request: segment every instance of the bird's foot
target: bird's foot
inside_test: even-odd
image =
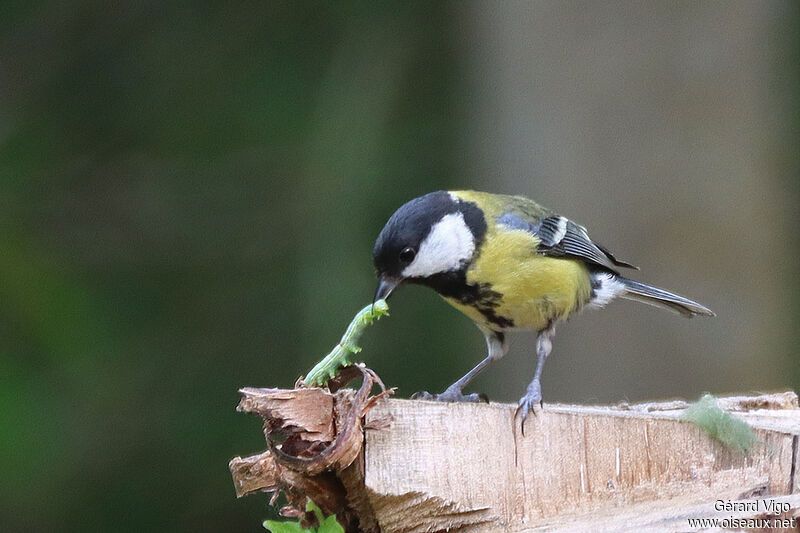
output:
[[[537,416],[537,410],[541,410],[543,407],[541,389],[539,381],[535,379],[528,387],[526,393],[519,401],[516,414],[522,413],[522,431],[524,436],[524,424],[530,412]]]
[[[471,393],[473,394],[464,395],[460,389],[451,386],[443,392],[439,394],[432,394],[426,391],[418,392],[412,395],[410,399],[417,399],[433,401],[448,402],[469,402],[474,403],[483,402],[488,403],[488,398],[483,394]]]

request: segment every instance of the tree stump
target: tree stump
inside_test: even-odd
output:
[[[238,497],[260,491],[284,491],[292,504],[300,505],[308,495],[328,514],[335,514],[348,531],[383,532],[466,532],[579,531],[687,531],[725,528],[760,530],[761,520],[786,520],[772,524],[800,529],[800,459],[798,455],[800,412],[796,393],[719,398],[719,405],[749,423],[760,441],[745,454],[710,438],[701,428],[680,418],[687,405],[683,401],[610,406],[546,404],[539,414],[527,418],[524,435],[513,404],[451,404],[367,396],[373,383],[366,378],[360,391],[342,390],[334,394],[321,389],[243,389],[239,410],[261,415],[270,450],[229,462]],[[280,446],[273,441],[279,433],[287,439]]]

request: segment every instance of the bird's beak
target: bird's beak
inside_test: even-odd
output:
[[[381,277],[376,291],[374,296],[373,303],[381,299],[386,299],[399,284],[403,280],[399,279],[394,279],[385,277]]]

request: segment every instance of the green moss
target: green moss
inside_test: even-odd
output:
[[[743,452],[747,451],[758,441],[753,431],[749,425],[740,419],[721,409],[718,405],[715,396],[706,393],[695,403],[689,406],[682,416],[683,419],[696,424],[706,431],[711,438],[718,440],[727,446]]]

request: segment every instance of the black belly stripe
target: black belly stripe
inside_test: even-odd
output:
[[[497,315],[493,307],[487,307],[479,304],[475,306],[487,319],[491,323],[495,324],[501,328],[512,328],[514,324],[513,320],[503,316]],[[494,304],[494,307],[496,307],[500,304]]]
[[[441,295],[455,300],[462,304],[474,307],[491,323],[503,329],[514,327],[513,319],[498,315],[496,309],[501,305],[502,294],[492,289],[489,283],[471,284],[466,283],[466,274],[464,270],[442,273],[423,279],[409,280],[432,288]]]

